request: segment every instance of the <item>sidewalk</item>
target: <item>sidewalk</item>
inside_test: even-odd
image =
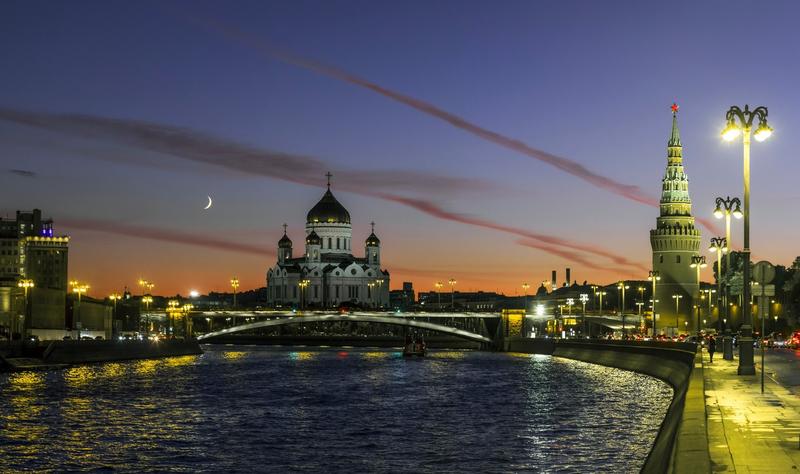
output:
[[[737,376],[738,359],[727,361],[722,358],[720,353],[715,353],[714,363],[709,363],[708,354],[703,350],[703,359],[709,448],[713,472],[739,472],[800,473],[800,398],[768,377],[765,380],[765,393],[760,392],[760,372],[758,366],[756,376]]]

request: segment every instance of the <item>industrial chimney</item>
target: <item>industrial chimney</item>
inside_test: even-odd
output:
[[[558,287],[557,286],[557,274],[556,270],[552,270],[551,289],[551,291],[555,291]]]
[[[566,282],[565,286],[569,287],[571,284],[571,271],[569,267],[567,267],[566,270]]]

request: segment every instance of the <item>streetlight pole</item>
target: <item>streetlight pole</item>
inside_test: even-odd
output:
[[[679,329],[679,302],[683,295],[677,294],[673,294],[672,297],[675,301],[676,309],[676,324],[678,331]]]
[[[709,251],[717,253],[717,291],[718,301],[717,301],[719,310],[718,321],[721,333],[723,329],[722,326],[722,307],[724,305],[719,302],[722,297],[722,272],[721,263],[722,255],[728,252],[727,242],[728,242],[727,238],[716,237],[712,237]],[[711,304],[710,295],[709,296],[709,305]],[[729,227],[729,217],[728,220],[728,229]]]
[[[741,202],[738,197],[731,198],[729,196],[725,198],[717,197],[715,201],[715,207],[714,216],[719,219],[724,218],[726,230],[725,241],[727,247],[730,248],[731,241],[731,216],[740,219],[744,216],[741,210]],[[729,251],[726,256],[726,270],[724,274],[721,271],[721,267],[718,271],[719,278],[726,277],[731,270],[731,256]],[[720,304],[720,308],[725,307],[725,314],[728,314],[727,302],[729,297],[729,285],[726,283],[724,298],[724,302]],[[719,294],[719,298],[723,298],[723,294]]]
[[[230,283],[232,287],[233,291],[233,309],[236,310],[237,306],[237,290],[240,284],[238,278],[235,276],[231,278]],[[232,316],[233,326],[236,326],[236,317],[235,312]]]
[[[109,297],[113,304],[113,305],[112,328],[116,326],[117,322],[117,303],[122,297],[120,294],[116,293],[112,293]]]
[[[75,319],[74,324],[77,328],[77,338],[80,342],[81,335],[80,337],[81,330],[80,311],[81,295],[87,292],[89,285],[78,282],[74,280],[69,283],[72,287],[72,292],[78,295],[77,307],[73,309],[73,315],[78,317],[73,318]]]
[[[436,289],[437,295],[437,302],[438,310],[441,311],[441,288],[443,287],[443,283],[437,281],[434,285]]]
[[[584,337],[587,337],[586,314],[586,304],[589,298],[588,294],[582,293],[579,297],[582,304],[582,319],[583,319],[582,323],[583,327],[582,332]]]
[[[697,313],[697,335],[699,338],[700,332],[700,325],[699,323],[700,319],[699,315],[700,295],[700,275],[701,269],[707,267],[705,256],[696,255],[691,257],[692,262],[689,267],[696,269],[696,278],[698,287],[698,291],[695,297],[695,302],[694,306],[698,308]]]
[[[625,317],[624,313],[625,309],[625,290],[629,288],[629,286],[624,284],[624,281],[620,281],[617,288],[621,290],[621,309],[620,314],[622,321],[622,331],[624,336],[626,331],[625,322]]]
[[[603,296],[607,294],[607,292],[605,291],[600,291],[596,293],[599,295],[599,307],[600,315],[602,314],[603,306]]]
[[[21,279],[18,283],[18,287],[22,288],[24,292],[24,301],[23,318],[20,330],[20,339],[23,340],[27,337],[27,333],[26,326],[29,322],[29,308],[28,293],[35,285],[33,279]],[[9,340],[13,342],[13,324],[12,326]],[[16,319],[16,316],[12,315],[11,317]]]
[[[743,267],[743,303],[744,315],[741,342],[739,346],[740,353],[738,371],[738,375],[755,375],[754,354],[752,340],[752,320],[749,283],[750,277],[750,145],[752,127],[754,118],[758,118],[759,124],[753,136],[760,142],[768,138],[773,133],[767,122],[768,111],[766,107],[760,106],[750,111],[749,106],[745,105],[744,111],[737,106],[732,106],[726,114],[727,125],[721,134],[726,141],[731,141],[741,134],[743,138],[743,174],[744,206]]]
[[[522,287],[524,291],[524,308],[527,313],[527,304],[528,290],[530,287],[531,286],[527,283],[523,283],[522,286]]]
[[[640,300],[640,301],[636,303],[638,311],[639,320],[640,328],[643,329],[644,323],[643,325],[642,307],[644,304],[644,302]]]
[[[300,288],[300,309],[303,310],[305,309],[305,295],[306,289],[310,281],[306,279],[302,279],[298,284]]]
[[[653,303],[652,307],[653,329],[653,339],[655,340],[657,333],[656,329],[657,325],[656,320],[657,320],[656,305],[657,300],[656,297],[656,282],[660,279],[660,275],[659,271],[649,271],[648,281],[649,279],[652,283],[652,297]]]
[[[456,279],[450,278],[448,282],[451,287],[451,307],[452,311],[455,311],[454,300],[454,288],[457,283]]]

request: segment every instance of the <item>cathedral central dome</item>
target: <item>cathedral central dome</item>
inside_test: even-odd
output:
[[[339,202],[328,189],[320,200],[307,214],[307,224],[320,223],[343,223],[350,224],[350,214]]]

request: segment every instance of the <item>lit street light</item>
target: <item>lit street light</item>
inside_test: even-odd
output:
[[[29,290],[35,287],[34,279],[20,279],[18,282],[18,287],[22,288],[24,292],[24,302],[23,317],[20,330],[20,337],[23,341],[27,336],[27,331],[26,327],[29,322],[29,303],[28,298]],[[12,324],[11,332],[9,340],[13,340],[14,329]]]
[[[652,283],[652,299],[653,303],[652,308],[652,315],[653,323],[652,321],[653,331],[653,339],[655,339],[657,335],[656,328],[657,324],[656,321],[657,317],[656,308],[656,302],[659,302],[656,298],[656,282],[660,280],[660,275],[659,271],[650,271],[648,278]]]
[[[300,297],[301,301],[300,302],[301,309],[302,311],[305,307],[305,295],[307,287],[310,282],[311,281],[307,279],[303,279],[297,284],[300,288]]]
[[[753,136],[760,143],[772,135],[773,129],[767,124],[768,108],[761,106],[751,111],[747,104],[743,110],[736,106],[732,106],[726,113],[726,126],[722,133],[723,138],[727,141],[732,141],[741,134],[743,138],[743,180],[744,202],[744,231],[742,255],[743,259],[743,303],[744,309],[741,341],[739,345],[740,353],[738,371],[738,375],[755,375],[754,354],[752,340],[752,320],[750,296],[750,241],[750,142],[753,120],[757,117],[759,124]]]
[[[675,301],[676,311],[676,325],[678,324],[679,318],[679,303],[683,296],[679,294],[673,294],[672,297]]]
[[[596,294],[599,295],[599,307],[600,315],[602,314],[603,306],[603,296],[607,294],[607,292],[605,291],[600,291]]]
[[[583,330],[583,337],[587,337],[586,314],[586,304],[588,300],[589,299],[588,294],[583,293],[582,295],[581,293],[579,298],[582,304],[582,308]]]
[[[524,291],[524,309],[526,313],[527,311],[527,302],[528,290],[530,287],[531,286],[527,283],[523,283],[522,286],[522,287]]]
[[[113,305],[112,327],[116,324],[117,318],[117,303],[122,297],[120,294],[116,293],[112,293],[108,298],[112,301]]]
[[[696,269],[696,277],[698,288],[698,292],[695,301],[694,307],[697,307],[697,335],[700,335],[699,321],[700,321],[699,309],[700,299],[700,275],[701,269],[707,267],[706,260],[705,256],[695,255],[691,257],[692,264],[691,262],[690,267]]]
[[[448,282],[451,287],[451,306],[453,311],[455,311],[454,300],[454,288],[457,283],[456,279],[450,278]]]
[[[89,290],[89,284],[80,283],[79,281],[74,280],[69,282],[72,287],[72,292],[78,295],[77,306],[73,309],[74,320],[75,318],[74,324],[77,329],[77,339],[80,340],[81,338],[80,334],[81,330],[80,310],[81,296]]]
[[[722,290],[721,286],[722,282],[722,274],[721,261],[722,255],[728,253],[727,238],[716,237],[712,237],[709,249],[710,252],[716,252],[717,256],[717,289],[718,301],[722,297]],[[718,306],[721,310],[724,305],[718,302]],[[722,315],[720,313],[718,319],[721,322]],[[722,332],[722,328],[720,326],[720,332]],[[709,305],[710,304],[710,297],[709,300]]]
[[[625,290],[630,288],[629,285],[625,285],[624,281],[620,281],[616,287],[621,291],[621,304],[620,308],[621,308],[620,314],[622,321],[622,331],[624,336],[626,331],[625,324],[625,317],[624,313],[625,309]],[[620,294],[618,291],[618,295]]]
[[[436,289],[437,295],[437,302],[438,310],[441,311],[441,288],[443,287],[443,283],[437,281],[434,285]]]

